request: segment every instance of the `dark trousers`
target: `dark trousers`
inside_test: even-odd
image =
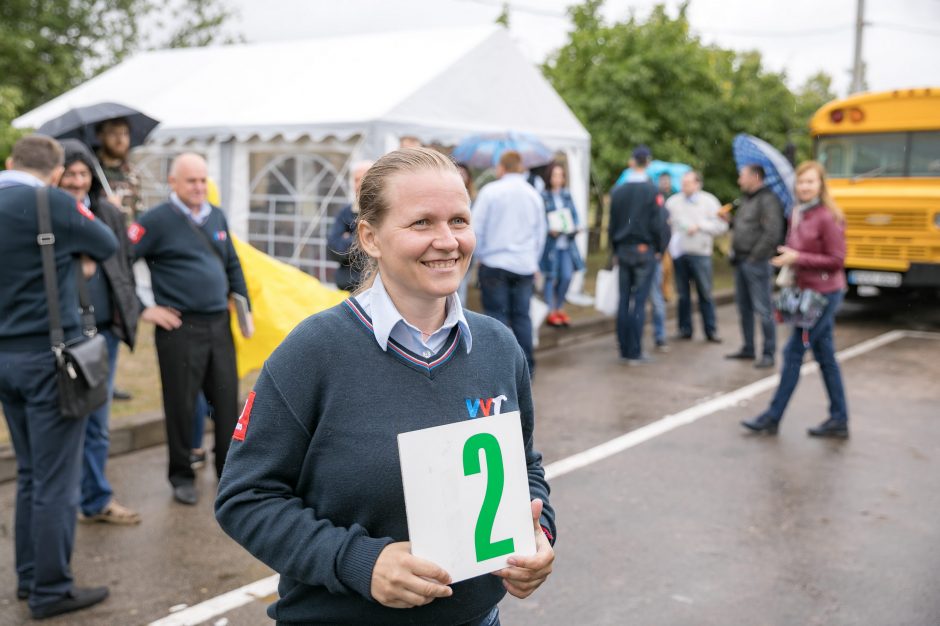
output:
[[[617,335],[621,357],[629,359],[638,359],[642,357],[642,333],[645,320],[645,308],[655,274],[656,262],[653,252],[646,246],[644,251],[640,251],[636,246],[628,246],[618,250],[619,268],[619,303],[617,317]]]
[[[237,421],[238,385],[234,345],[231,333],[228,312],[211,315],[184,314],[182,327],[169,332],[157,327],[155,337],[161,377],[169,459],[169,480],[173,486],[192,483],[195,477],[189,458],[192,441],[193,418],[197,395],[200,389],[214,409],[213,418],[215,422],[215,463],[217,475],[221,475],[230,441]]]
[[[742,351],[746,353],[755,354],[754,317],[757,316],[761,324],[763,339],[763,356],[774,358],[776,350],[776,332],[772,306],[772,290],[773,270],[768,260],[754,262],[742,261],[735,266],[735,296],[739,314],[743,342]]]
[[[848,413],[841,373],[836,357],[833,335],[835,315],[844,298],[842,290],[825,294],[829,301],[821,317],[808,333],[808,343],[819,366],[830,402],[829,417],[835,421],[847,423]],[[799,381],[804,354],[807,347],[804,343],[803,329],[795,327],[783,351],[784,362],[781,372],[781,380],[773,398],[768,412],[779,421],[782,417],[789,401]]]
[[[706,337],[712,337],[717,336],[716,314],[712,294],[712,260],[710,256],[698,255],[684,255],[674,259],[674,268],[675,280],[678,297],[678,331],[681,336],[692,336],[693,332],[691,294],[690,282],[695,288]]]
[[[523,351],[529,366],[530,374],[534,373],[535,367],[533,352],[533,332],[530,314],[530,303],[534,288],[534,275],[521,275],[501,269],[480,265],[478,275],[481,290],[482,304],[485,314],[498,320],[510,327]]]
[[[40,351],[20,352],[0,352],[0,399],[16,455],[17,469],[17,490],[14,527],[16,569],[19,589],[30,591],[29,606],[34,609],[59,600],[72,589],[73,581],[70,567],[79,499],[83,440],[87,419],[65,419],[59,413],[54,354],[48,349]]]

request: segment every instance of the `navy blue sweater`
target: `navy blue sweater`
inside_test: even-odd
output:
[[[230,447],[216,502],[216,516],[224,530],[259,559],[281,574],[278,600],[267,612],[280,623],[327,624],[461,624],[484,616],[505,594],[499,578],[487,575],[454,584],[454,595],[408,610],[385,608],[371,597],[371,575],[378,554],[390,543],[409,539],[396,438],[399,433],[461,421],[484,414],[479,405],[494,406],[488,399],[504,395],[500,413],[520,410],[531,496],[546,503],[541,523],[555,536],[554,512],[548,502],[549,490],[541,464],[541,456],[533,447],[533,407],[526,359],[510,331],[496,320],[467,311],[466,316],[474,340],[470,355],[456,327],[439,353],[426,360],[390,340],[387,353],[377,345],[368,316],[350,300],[301,322],[267,361],[255,386],[249,412]]]
[[[38,222],[35,187],[18,184],[0,188],[0,350],[9,351],[41,350],[50,348],[48,306],[44,285],[41,252],[37,242]],[[57,189],[49,189],[50,214],[55,241],[54,248],[60,305],[60,315],[66,340],[80,336],[80,321],[75,268],[77,255],[84,254],[100,262],[117,251],[118,243],[111,230],[68,194]]]
[[[227,310],[229,293],[235,293],[248,297],[247,287],[239,260],[231,240],[224,214],[214,206],[205,224],[197,226],[172,203],[166,202],[147,211],[128,230],[135,258],[145,258],[150,269],[154,297],[158,305],[172,307],[184,313],[211,314]],[[195,228],[201,228],[220,254],[213,253]]]

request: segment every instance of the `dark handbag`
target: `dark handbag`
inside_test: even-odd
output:
[[[51,347],[56,359],[56,374],[60,412],[63,417],[71,419],[82,419],[105,404],[108,400],[109,358],[107,344],[103,336],[98,334],[94,321],[94,309],[90,302],[87,286],[80,263],[76,264],[76,277],[82,314],[83,335],[66,343],[61,322],[57,276],[54,257],[55,236],[52,231],[47,188],[37,189],[37,202],[39,229],[37,240],[41,251],[44,281],[49,313]]]
[[[828,304],[828,298],[815,290],[809,289],[802,289],[792,286],[782,287],[775,296],[773,302],[778,322],[789,324],[804,329],[809,329],[813,327],[823,314]]]

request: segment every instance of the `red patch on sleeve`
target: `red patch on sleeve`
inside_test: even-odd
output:
[[[663,194],[658,194],[656,200],[658,206],[663,207],[665,202],[665,199]]]
[[[135,222],[130,225],[127,230],[127,234],[128,238],[133,244],[137,244],[142,238],[146,232],[146,229],[138,223]]]
[[[90,220],[94,221],[95,217],[93,213],[80,201],[76,201],[76,207],[79,213],[84,217]]]
[[[233,440],[244,441],[246,436],[250,415],[255,397],[255,392],[251,391],[248,397],[244,408],[234,430],[233,436]]]

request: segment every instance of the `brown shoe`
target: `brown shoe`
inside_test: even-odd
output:
[[[81,515],[79,520],[85,523],[89,523],[100,522],[121,525],[133,525],[141,523],[141,517],[139,513],[121,505],[112,499],[106,507],[100,512],[94,515],[89,516]]]

